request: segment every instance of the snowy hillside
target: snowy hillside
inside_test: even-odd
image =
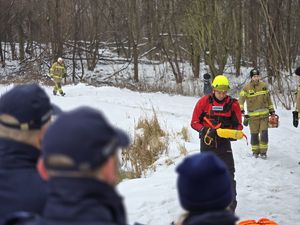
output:
[[[145,178],[123,181],[118,187],[120,193],[124,196],[130,224],[135,221],[151,225],[169,224],[183,212],[177,200],[175,166],[183,159],[177,148],[178,144],[184,144],[190,155],[199,151],[199,143],[198,134],[191,129],[189,125],[194,106],[198,98],[194,97],[173,96],[159,93],[139,93],[111,87],[101,87],[97,88],[80,84],[76,86],[66,86],[62,88],[68,94],[64,97],[50,95],[53,90],[49,87],[45,87],[53,102],[60,106],[64,110],[69,110],[82,105],[88,105],[99,109],[103,111],[111,123],[125,130],[132,136],[136,122],[142,116],[146,115],[150,116],[154,107],[163,128],[171,134],[170,147],[167,155],[156,162],[158,169]],[[293,225],[300,224],[300,128],[296,129],[292,125],[291,111],[277,109],[277,113],[280,117],[280,128],[269,129],[270,147],[268,160],[256,159],[251,157],[250,145],[244,140],[233,142],[233,148],[236,166],[236,174],[238,199],[237,215],[242,219],[258,219],[262,217],[268,217],[273,219],[281,225]],[[188,127],[191,138],[190,142],[185,142],[176,135],[183,127]],[[164,163],[167,158],[172,159],[175,163],[168,166]],[[0,86],[0,94],[1,94],[12,86]],[[249,129],[245,128],[245,131],[250,141]]]

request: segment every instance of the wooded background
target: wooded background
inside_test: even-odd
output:
[[[75,69],[80,65],[82,75],[86,70],[93,70],[97,63],[110,59],[103,57],[99,49],[108,48],[115,52],[126,61],[130,62],[134,65],[133,78],[135,82],[139,82],[139,75],[138,64],[141,59],[146,59],[169,63],[177,83],[181,83],[183,79],[180,62],[187,62],[191,63],[194,78],[199,78],[200,62],[205,62],[209,68],[209,72],[214,75],[223,73],[226,64],[231,63],[235,69],[235,75],[239,77],[241,66],[265,68],[270,82],[281,82],[282,74],[292,74],[292,70],[299,62],[300,22],[300,0],[130,0],[0,0],[0,59],[3,68],[7,59],[17,60],[21,65],[29,61],[35,61],[49,65],[60,56],[72,62],[72,76],[75,77]]]

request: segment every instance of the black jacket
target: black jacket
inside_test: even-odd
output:
[[[44,212],[40,218],[24,223],[19,224],[34,225],[97,225],[125,225],[126,221],[125,212],[122,199],[117,193],[114,188],[107,184],[96,180],[85,178],[56,178],[49,181],[49,193]]]
[[[44,182],[39,175],[36,169],[36,164],[40,154],[39,150],[30,145],[24,144],[11,140],[0,138],[0,221],[8,215],[17,211],[27,211],[40,214],[43,210],[46,199],[46,187]]]
[[[204,213],[190,213],[186,219],[184,220],[182,224],[185,225],[235,225],[238,219],[232,212],[223,210],[225,211],[206,212]]]

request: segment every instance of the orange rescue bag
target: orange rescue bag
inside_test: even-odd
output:
[[[253,220],[247,220],[241,221],[237,224],[240,225],[279,225],[276,222],[271,220],[267,218],[261,218],[257,221]]]

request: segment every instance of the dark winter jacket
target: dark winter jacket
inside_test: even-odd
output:
[[[43,210],[46,199],[46,189],[44,181],[40,177],[36,169],[36,164],[40,154],[39,150],[30,145],[24,144],[11,140],[0,138],[0,222],[6,216],[16,211],[27,211],[40,214]]]
[[[125,225],[126,223],[125,212],[122,199],[110,185],[92,179],[78,178],[56,178],[49,181],[49,193],[46,205],[45,210],[41,217],[29,222],[19,224],[34,225],[102,225]]]
[[[238,219],[232,212],[228,211],[215,211],[217,212],[197,213],[190,213],[187,218],[183,221],[182,225],[235,225]]]

